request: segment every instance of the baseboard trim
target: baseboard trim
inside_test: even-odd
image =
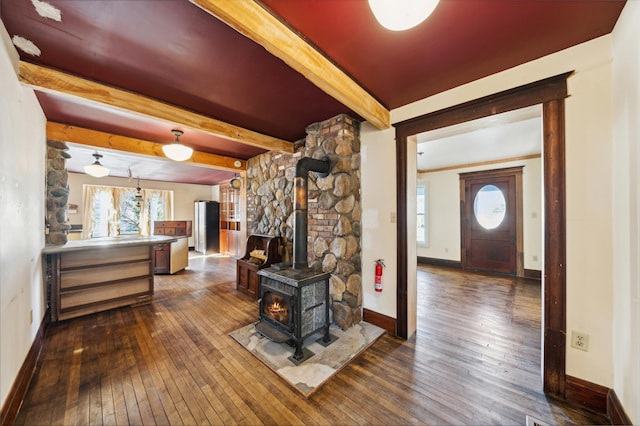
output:
[[[542,272],[539,270],[524,269],[524,278],[539,280],[541,280],[542,276]]]
[[[50,314],[47,310],[42,321],[29,351],[10,389],[6,399],[0,410],[0,426],[8,426],[14,424],[16,417],[27,390],[36,367],[37,362],[44,344],[44,338],[49,325]]]
[[[417,263],[438,266],[442,266],[454,268],[461,269],[461,262],[452,260],[426,257],[418,256],[417,259]]]
[[[603,414],[607,414],[607,396],[610,389],[606,387],[578,378],[567,375],[565,383],[565,399],[573,403],[581,406],[595,412]]]
[[[610,389],[607,396],[607,415],[613,425],[627,425],[631,426],[632,424],[631,420],[626,413],[623,407],[614,390]]]
[[[396,319],[373,311],[369,310],[365,308],[363,311],[363,319],[364,321],[382,328],[392,335],[396,336]]]
[[[565,399],[570,402],[581,406],[590,410],[601,414],[605,414],[613,425],[632,425],[631,421],[624,409],[614,390],[588,381],[567,375],[565,383]]]

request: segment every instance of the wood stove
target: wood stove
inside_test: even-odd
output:
[[[317,273],[310,270],[302,271],[290,268],[282,270],[268,268],[259,271],[260,281],[260,321],[254,326],[258,332],[271,340],[282,343],[286,342],[295,348],[295,353],[289,358],[296,366],[315,354],[303,346],[304,339],[319,331],[323,331],[323,336],[318,339],[318,343],[326,346],[337,339],[329,333],[329,273]]]
[[[321,178],[327,176],[331,169],[331,162],[327,159],[302,158],[296,165],[294,203],[294,216],[293,265],[280,263],[259,271],[260,281],[260,321],[254,325],[259,333],[276,342],[286,342],[295,347],[295,353],[289,358],[296,366],[315,354],[303,346],[304,339],[320,330],[324,331],[324,336],[317,340],[320,344],[327,346],[337,339],[329,333],[329,274],[311,270],[307,264],[307,187],[309,171],[316,171]]]

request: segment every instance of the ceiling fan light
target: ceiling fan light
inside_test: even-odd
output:
[[[96,158],[94,163],[84,166],[85,173],[97,178],[105,177],[109,175],[109,169],[103,166],[98,160],[103,156],[96,153],[92,155]]]
[[[171,143],[173,144],[164,145],[162,148],[165,155],[169,158],[175,161],[184,161],[190,158],[193,153],[193,149],[184,145],[177,143]]]
[[[438,4],[439,0],[368,0],[371,9],[378,22],[384,27],[393,31],[401,31],[409,29],[416,26],[425,20],[431,14]]]

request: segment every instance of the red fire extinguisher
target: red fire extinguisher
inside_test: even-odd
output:
[[[375,270],[375,282],[374,287],[376,292],[381,292],[382,290],[382,283],[383,267],[385,267],[383,259],[379,259],[374,262],[376,263]]]

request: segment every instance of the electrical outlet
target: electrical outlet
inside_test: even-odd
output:
[[[390,217],[391,224],[392,223],[396,223],[397,221],[397,217],[396,212],[391,212]]]
[[[536,262],[538,261],[538,256],[535,256],[535,254],[532,258],[533,261]]]
[[[573,331],[572,330],[571,345],[572,347],[584,351],[588,351],[589,341],[589,334]]]

